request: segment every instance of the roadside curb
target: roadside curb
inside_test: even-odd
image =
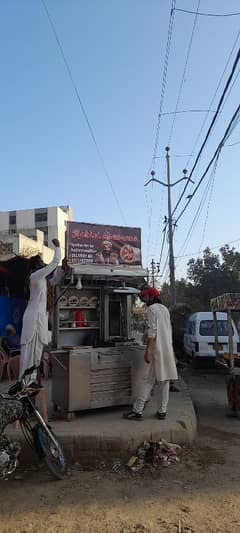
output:
[[[110,409],[97,411],[81,415],[69,422],[59,420],[51,421],[51,426],[64,449],[68,460],[72,462],[90,463],[102,460],[111,460],[117,457],[123,459],[129,457],[143,441],[157,441],[161,439],[182,445],[192,443],[196,435],[197,423],[195,411],[188,388],[184,380],[180,378],[178,383],[179,391],[171,393],[167,419],[159,422],[154,416],[157,409],[158,395],[156,391],[144,412],[144,421],[130,421],[122,419],[122,410]],[[21,464],[35,462],[33,452],[25,441],[22,433],[11,428],[7,433],[22,443]]]

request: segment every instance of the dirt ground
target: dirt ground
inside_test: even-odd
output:
[[[175,532],[182,533],[209,532],[236,533],[240,531],[240,421],[226,419],[225,390],[222,377],[188,375],[187,380],[193,391],[193,397],[196,401],[199,423],[199,435],[193,446],[183,448],[181,456],[181,461],[166,468],[162,467],[152,471],[129,472],[123,466],[118,473],[103,465],[97,469],[82,470],[78,465],[71,469],[65,480],[56,482],[43,470],[19,471],[15,477],[0,483],[1,505],[0,533],[71,532],[112,533],[144,533]]]

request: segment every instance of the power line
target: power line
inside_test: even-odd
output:
[[[233,115],[221,140],[217,148],[201,178],[198,183],[186,204],[178,217],[176,222],[180,221],[179,220],[182,216],[193,197],[196,193],[199,187],[206,175],[209,169],[216,158],[220,152],[225,142],[229,136],[235,126],[234,124],[239,118],[238,116],[240,112],[240,103]]]
[[[184,242],[180,249],[180,250],[177,257],[179,257],[186,248],[191,237],[192,233],[201,213],[207,198],[209,190],[210,190],[212,181],[214,179],[215,175],[216,168],[216,164],[215,162],[215,166],[210,176],[207,184],[203,192],[202,197],[198,205],[198,207],[187,234]]]
[[[163,281],[162,282],[163,285],[166,281],[168,277],[169,271],[169,269],[167,269],[168,265],[169,256],[169,252],[166,257],[164,265],[162,271],[162,275],[161,273],[162,278],[164,277]],[[164,275],[165,269],[166,270],[165,277]]]
[[[52,18],[48,10],[45,0],[41,0],[43,7],[51,28],[54,36],[63,61],[67,71],[70,80],[79,104],[83,115],[86,122],[92,139],[98,154],[99,159],[101,163],[103,171],[112,191],[115,200],[121,215],[124,224],[126,224],[126,220],[121,207],[113,186],[109,173],[107,169],[101,152],[94,133],[93,128],[90,122],[86,111],[82,101],[77,87],[69,64],[64,53],[63,47],[61,43],[58,35]]]
[[[205,146],[210,135],[211,131],[219,113],[221,107],[226,94],[232,79],[238,63],[240,58],[240,50],[239,48],[232,68],[232,69],[220,99],[216,111],[209,127],[206,135],[195,161],[189,176],[191,178],[203,150]]]
[[[153,203],[152,200],[152,194],[151,195],[150,198],[150,202],[148,201],[147,190],[145,193],[145,200],[147,208],[148,216],[148,226],[147,245],[147,264],[149,263],[150,251],[150,238],[151,234],[152,218]],[[152,185],[151,192],[152,193],[153,188],[153,182]]]
[[[159,267],[160,269],[162,258],[164,245],[165,243],[166,235],[167,225],[165,225],[163,232],[163,236],[161,248],[159,262]]]
[[[210,103],[209,108],[211,108],[223,79],[224,76],[229,64],[234,50],[240,35],[240,31],[238,31],[237,35],[234,41],[233,45],[231,49],[226,63],[223,71],[221,75],[214,93]],[[202,132],[207,120],[210,111],[207,111],[207,113],[203,121],[202,125],[195,141],[192,149],[191,152],[192,154],[194,152]],[[189,162],[189,158],[185,166],[187,169]]]
[[[204,13],[196,11],[192,11],[178,8],[175,8],[175,11],[182,12],[199,16],[216,17],[224,17],[239,16],[240,14],[240,12],[228,13],[223,14],[211,13]]]
[[[214,93],[210,103],[209,108],[211,108],[224,76],[230,61],[232,55],[240,35],[240,31],[239,30],[235,39],[229,55],[223,71],[221,75]],[[208,110],[206,115],[204,119],[201,127],[196,139],[194,143],[194,145],[191,151],[191,154],[193,154],[197,145],[197,144],[202,132],[208,117],[210,110]],[[183,197],[187,188],[188,184],[187,182],[184,187],[176,205],[173,211],[173,213],[175,212]],[[189,161],[192,156],[189,156],[188,160],[186,163],[185,168],[188,168]],[[232,86],[229,92],[229,95],[232,89],[233,85]],[[221,110],[219,113],[223,112]],[[237,79],[235,79],[234,84],[236,80]],[[224,105],[222,108],[223,109]]]
[[[227,144],[224,146],[229,147],[230,147],[240,144],[240,141],[230,144]]]
[[[170,13],[168,31],[167,40],[164,63],[162,83],[160,100],[158,118],[154,146],[152,162],[152,168],[154,168],[155,159],[158,147],[159,138],[160,122],[161,122],[162,110],[164,100],[167,78],[168,66],[169,58],[171,43],[173,27],[174,15],[176,0],[172,0]]]
[[[213,188],[213,185],[215,178],[219,155],[218,156],[214,164],[214,168],[213,168],[207,184],[203,193],[201,200],[199,204],[195,215],[183,245],[181,249],[181,251],[185,250],[187,246],[199,218],[204,206],[205,203],[209,192],[210,190],[209,199],[210,202],[211,193],[211,189]],[[207,218],[206,216],[205,224],[206,224]],[[199,249],[201,246],[200,244]],[[208,217],[208,212],[207,215]]]
[[[208,129],[207,133],[196,158],[191,171],[189,175],[189,178],[191,178],[194,171],[201,156],[203,150],[205,146],[210,135],[212,129],[216,121],[228,89],[232,79],[238,63],[240,58],[240,50],[239,48],[232,68],[232,69],[224,88],[224,89],[220,98],[216,111]],[[187,186],[188,182],[187,182],[173,210],[173,214],[174,214],[182,199],[185,193]],[[177,220],[179,220],[179,216]]]
[[[191,157],[194,155],[192,154],[171,154],[171,158],[176,158],[187,157]],[[161,159],[167,157],[163,155],[161,156],[156,156],[156,159]]]
[[[176,104],[174,115],[171,127],[169,136],[168,145],[170,145],[174,126],[176,118],[176,115],[181,96],[187,68],[188,63],[192,46],[193,39],[196,27],[197,18],[197,14],[195,16],[192,30],[188,47],[186,59],[183,71],[182,77],[179,88]],[[198,0],[197,11],[198,13],[198,11],[200,4],[200,0]]]
[[[220,244],[217,246],[212,247],[211,245],[206,246],[209,247],[211,251],[212,250],[221,249],[222,247],[227,246],[231,244],[233,244],[237,242],[240,242],[240,238],[230,241],[227,243]],[[200,250],[197,252],[193,252],[189,254],[187,254],[176,256],[177,259],[183,259],[181,258],[196,256],[203,252],[207,248],[203,248],[205,249]]]
[[[208,219],[210,206],[212,198],[214,185],[216,174],[217,166],[220,153],[219,154],[215,161],[213,169],[211,182],[209,196],[207,208],[206,213],[205,221],[204,223],[202,235],[199,247],[199,251],[200,250],[203,244],[205,236]]]
[[[171,43],[173,28],[174,15],[174,11],[176,0],[172,0],[171,5],[169,20],[167,39],[165,53],[162,78],[160,99],[159,106],[159,110],[156,129],[154,146],[152,159],[151,166],[148,172],[148,176],[150,172],[155,166],[156,156],[158,148],[160,127],[162,114],[162,110],[163,106],[167,81],[168,66]],[[152,196],[151,199],[151,207],[149,211],[148,220],[148,230],[147,259],[149,258],[150,244],[150,239],[152,220],[151,221],[152,213]]]
[[[202,113],[211,112],[215,113],[215,110],[209,109],[191,109],[187,110],[183,110],[177,111],[176,110],[169,112],[163,112],[162,111],[161,116],[173,115],[177,114],[190,113]]]

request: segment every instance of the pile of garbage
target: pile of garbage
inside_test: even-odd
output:
[[[172,464],[180,461],[179,454],[180,454],[181,446],[177,444],[170,443],[163,439],[157,442],[149,441],[144,441],[138,448],[135,455],[131,456],[127,464],[131,471],[138,471],[145,467],[155,467],[162,466],[167,467]]]

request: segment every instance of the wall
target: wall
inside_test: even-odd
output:
[[[21,231],[28,228],[35,228],[34,211],[33,209],[30,210],[22,210],[16,211],[16,221],[17,231]]]
[[[3,231],[8,231],[9,227],[9,212],[0,212],[0,230]]]
[[[30,257],[37,254],[40,254],[44,262],[48,263],[52,260],[53,256],[53,250],[45,246],[43,242],[43,234],[40,230],[36,230],[36,239],[32,239],[22,234],[7,235],[0,232],[0,241],[9,245],[12,249],[12,253],[7,251],[2,245],[0,248],[0,260],[6,260],[10,258],[15,254],[19,255],[23,255],[27,257]]]

